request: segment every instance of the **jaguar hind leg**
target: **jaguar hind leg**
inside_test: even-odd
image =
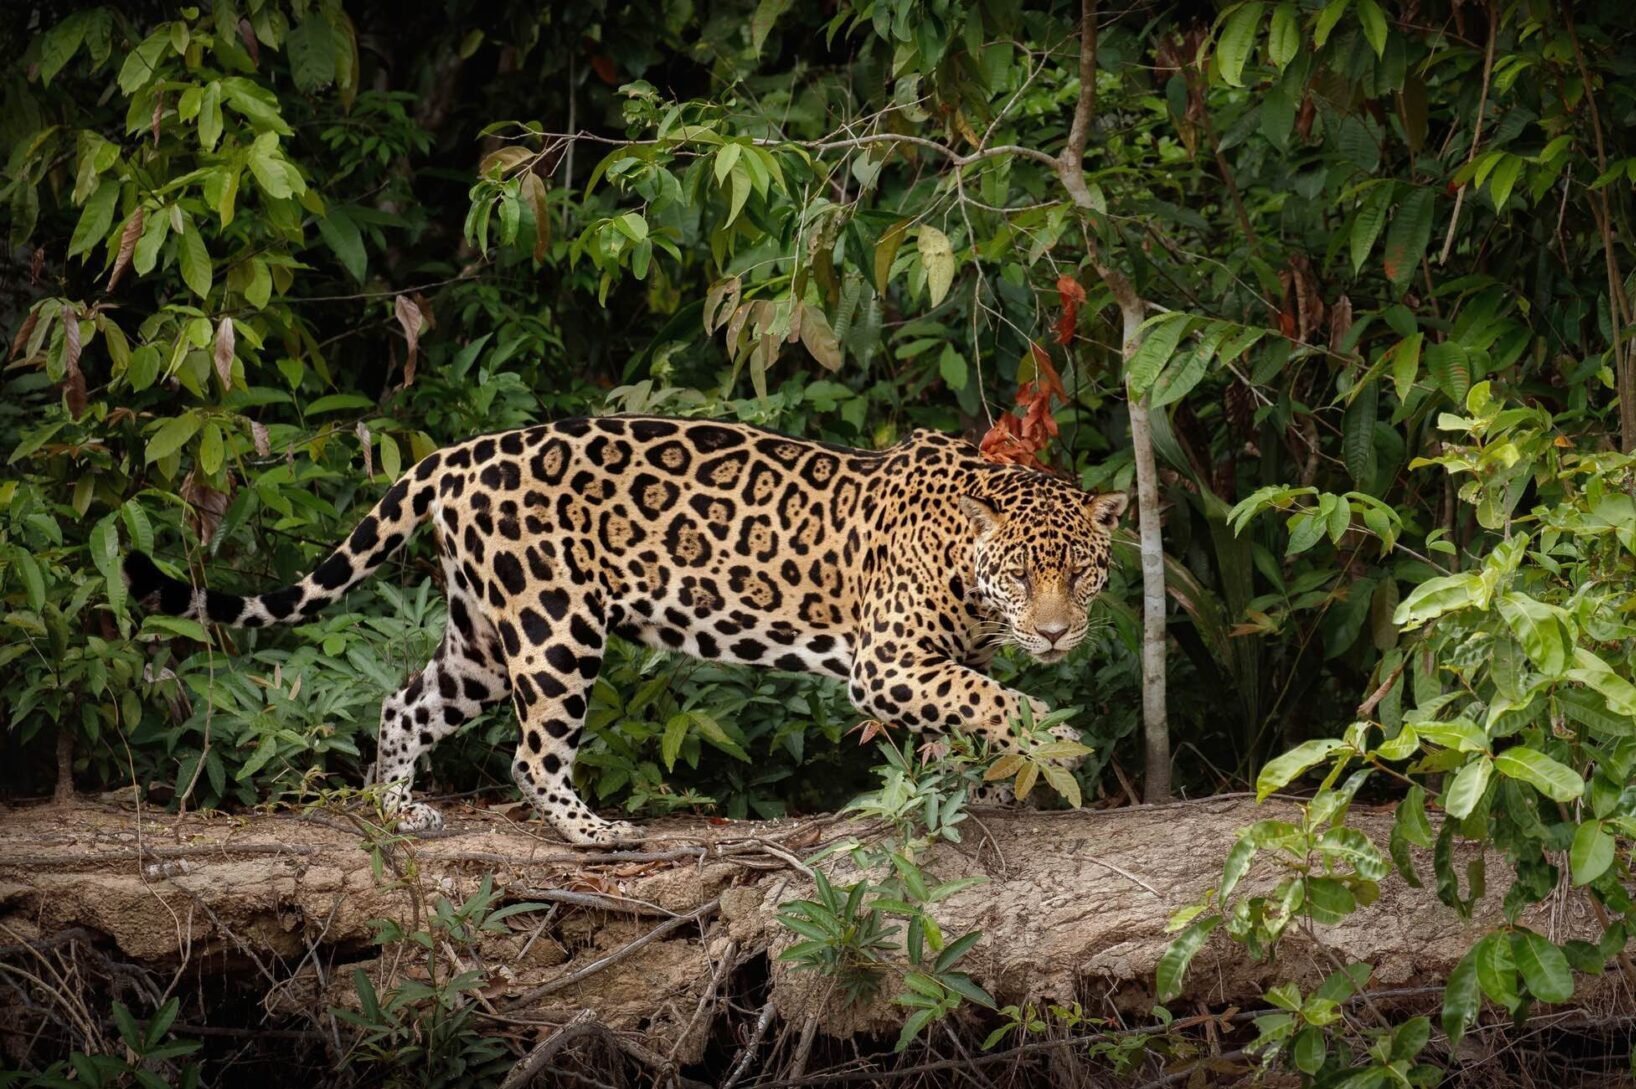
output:
[[[413,800],[412,791],[417,761],[443,738],[452,734],[487,706],[505,697],[510,689],[509,679],[476,639],[465,638],[459,627],[451,627],[438,653],[415,678],[383,702],[375,780],[385,786],[384,809],[396,818],[395,827],[398,832],[422,834],[439,830],[444,822],[434,807]]]
[[[539,597],[544,611],[524,607],[514,620],[501,621],[501,634],[508,647],[519,646],[510,661],[513,700],[521,734],[513,763],[513,776],[522,794],[564,839],[578,846],[608,846],[640,840],[638,829],[628,822],[607,820],[595,814],[575,792],[571,775],[582,736],[589,692],[601,668],[604,633],[602,621],[590,613],[568,613],[566,594],[549,590]]]

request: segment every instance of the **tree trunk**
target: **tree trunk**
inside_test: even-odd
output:
[[[871,1062],[897,1063],[889,1048],[909,1011],[891,1001],[902,989],[897,968],[889,968],[874,999],[848,1006],[829,979],[777,959],[796,937],[777,920],[779,904],[814,894],[800,859],[831,843],[879,832],[832,818],[760,822],[656,821],[642,850],[578,852],[486,809],[449,812],[450,834],[423,841],[398,841],[339,814],[173,816],[84,804],[0,811],[0,935],[0,962],[37,973],[40,958],[71,958],[82,973],[101,962],[123,965],[111,978],[187,979],[191,996],[236,994],[241,1028],[206,1002],[184,1009],[180,1023],[213,1031],[309,1037],[320,1052],[348,1038],[326,1011],[358,1006],[352,975],[361,967],[384,996],[429,955],[412,941],[377,947],[372,919],[394,919],[410,932],[424,928],[440,897],[467,902],[487,875],[506,901],[542,904],[482,936],[476,951],[433,943],[449,971],[481,964],[488,976],[476,1020],[515,1043],[520,1066],[533,1051],[541,1068],[590,1047],[615,1048],[636,1066],[720,1062],[711,1077],[725,1077],[763,1017],[776,1019],[775,1037],[750,1058],[751,1073],[830,1069],[852,1047],[883,1053]],[[965,845],[941,843],[924,856],[924,871],[941,881],[974,874],[987,880],[940,902],[933,909],[948,940],[975,929],[984,935],[960,966],[1003,1004],[1048,1000],[1086,1003],[1090,1015],[1149,1025],[1154,967],[1169,941],[1166,919],[1219,881],[1222,860],[1240,828],[1260,818],[1300,819],[1291,804],[1227,796],[1164,806],[1061,812],[976,810]],[[1442,980],[1480,930],[1501,921],[1497,892],[1480,904],[1473,924],[1392,876],[1376,902],[1333,928],[1292,928],[1273,967],[1255,964],[1218,933],[1198,956],[1176,1011],[1262,1002],[1266,983],[1293,976],[1305,990],[1340,963],[1371,961],[1376,1001],[1437,1005]],[[1523,919],[1559,940],[1597,930],[1578,892]],[[996,1021],[968,1003],[950,1026],[979,1041]],[[1392,812],[1354,809],[1351,823],[1384,844]],[[823,863],[837,885],[858,879],[845,850]],[[1283,874],[1268,865],[1254,869],[1241,889],[1262,891]],[[1612,985],[1582,981],[1575,1003],[1607,1002]],[[27,1013],[0,993],[0,1022],[16,1027]],[[574,1045],[551,1033],[570,1025],[602,1043]],[[1490,857],[1489,888],[1503,891],[1510,875]],[[517,1036],[519,1018],[539,1031]]]

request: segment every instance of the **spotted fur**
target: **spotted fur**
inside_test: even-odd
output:
[[[821,674],[845,680],[860,711],[915,729],[965,729],[1010,746],[1008,725],[1027,698],[980,673],[1005,639],[1048,661],[1068,653],[1086,634],[1086,608],[1107,578],[1110,533],[1126,506],[1124,495],[1090,495],[1046,474],[984,462],[971,444],[927,430],[879,453],[826,445],[734,423],[618,416],[570,420],[473,439],[429,455],[394,485],[344,542],[299,583],[251,598],[196,588],[165,576],[145,554],[128,556],[125,573],[134,596],[165,612],[242,627],[303,620],[316,614],[381,565],[423,521],[432,524],[441,554],[449,619],[441,648],[424,669],[383,704],[377,773],[405,830],[427,830],[442,823],[435,811],[410,797],[417,759],[488,705],[510,696],[522,731],[512,769],[519,788],[559,833],[575,844],[608,844],[633,838],[631,825],[598,818],[576,794],[570,781],[588,701],[610,634],[703,658]]]

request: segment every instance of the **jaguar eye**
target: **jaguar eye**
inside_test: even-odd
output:
[[[1019,567],[1008,572],[1008,577],[1026,588],[1029,586],[1030,582],[1029,576],[1026,569]]]

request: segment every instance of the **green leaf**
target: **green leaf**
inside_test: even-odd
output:
[[[178,451],[200,430],[203,421],[195,414],[191,412],[165,420],[147,443],[144,456],[145,463],[152,463]]]
[[[1343,740],[1334,738],[1324,738],[1307,741],[1271,760],[1262,769],[1256,780],[1257,800],[1262,802],[1270,794],[1282,788],[1310,768],[1323,761],[1335,750],[1347,746]]]
[[[1425,810],[1425,789],[1417,784],[1411,787],[1397,807],[1396,823],[1402,827],[1405,839],[1410,843],[1423,848],[1430,848],[1434,842]]]
[[[1241,4],[1228,16],[1217,44],[1216,61],[1223,80],[1232,87],[1243,86],[1242,71],[1252,52],[1266,5],[1260,1]]]
[[[1412,189],[1398,206],[1387,234],[1383,263],[1385,273],[1396,288],[1403,289],[1414,274],[1424,254],[1430,238],[1435,200],[1435,191],[1427,187],[1417,187]]]
[[[97,189],[87,200],[69,243],[68,256],[72,257],[88,251],[104,240],[111,228],[121,187],[114,178],[104,178]]]
[[[1529,657],[1542,672],[1553,677],[1560,675],[1567,665],[1568,650],[1562,626],[1554,609],[1526,595],[1509,591],[1496,601],[1499,612]]]
[[[321,237],[356,283],[364,283],[367,271],[367,257],[360,230],[350,215],[338,207],[330,206],[316,222]]]
[[[1451,1048],[1457,1045],[1464,1033],[1475,1021],[1480,1010],[1480,997],[1477,970],[1477,949],[1473,948],[1465,954],[1449,975],[1444,992],[1441,1024],[1450,1041]]]
[[[110,607],[116,615],[124,614],[127,597],[127,589],[122,578],[120,558],[120,543],[115,514],[109,514],[98,522],[91,533],[89,542],[92,560],[98,571],[103,577]]]
[[[1505,933],[1490,933],[1480,940],[1468,955],[1474,958],[1476,974],[1482,990],[1491,1000],[1513,1011],[1518,1007],[1520,1000],[1517,990],[1517,974],[1512,944]]]
[[[41,38],[40,42],[38,71],[43,85],[48,86],[57,73],[70,61],[83,43],[90,12],[81,11],[71,15],[61,21]]]
[[[200,144],[205,151],[214,151],[223,129],[221,106],[222,92],[220,82],[213,80],[205,86],[201,98],[200,108],[197,121]]]
[[[1349,233],[1349,245],[1353,269],[1355,274],[1361,269],[1386,223],[1387,216],[1396,187],[1394,183],[1386,182],[1372,186],[1362,200],[1354,217]]]
[[[1593,882],[1610,868],[1614,862],[1616,845],[1615,839],[1602,821],[1588,821],[1578,826],[1570,852],[1573,884],[1584,885]]]
[[[1528,784],[1555,801],[1568,802],[1579,798],[1583,791],[1584,781],[1574,770],[1539,751],[1525,746],[1519,746],[1505,750],[1494,758],[1494,766],[1505,776]]]
[[[159,64],[170,44],[170,29],[166,24],[161,26],[127,55],[121,67],[118,77],[119,90],[128,98],[134,97],[136,93],[144,88],[157,74]]]
[[[1512,933],[1511,946],[1516,965],[1530,993],[1542,1002],[1563,1003],[1572,997],[1574,988],[1571,970],[1566,957],[1562,950],[1543,936],[1532,931],[1520,929]]]
[[[946,296],[952,283],[956,264],[950,241],[943,232],[928,224],[922,224],[918,229],[917,246],[925,271],[930,299],[930,305],[934,308],[940,304]]]
[[[1448,815],[1457,819],[1463,819],[1471,814],[1484,795],[1496,763],[1485,755],[1479,755],[1460,768],[1445,792],[1442,806]]]
[[[1427,368],[1437,385],[1451,401],[1462,405],[1471,386],[1471,366],[1469,356],[1465,348],[1459,344],[1451,341],[1429,345],[1424,351]]]
[[[178,253],[182,278],[191,291],[203,300],[208,296],[212,285],[213,273],[211,261],[201,232],[196,223],[188,222],[178,240]]]
[[[1359,489],[1367,490],[1376,473],[1377,456],[1374,440],[1374,432],[1378,411],[1378,383],[1367,380],[1347,408],[1342,420],[1343,456],[1348,472]]]
[[[678,713],[671,716],[666,725],[661,744],[661,755],[668,772],[673,769],[683,743],[688,735],[692,719],[685,713]]]
[[[298,88],[310,94],[333,82],[340,50],[345,43],[341,42],[328,20],[316,12],[311,12],[291,29],[286,40],[286,46],[291,64],[291,73]]]
[[[1300,50],[1301,38],[1296,4],[1285,2],[1279,3],[1273,12],[1269,27],[1268,51],[1270,59],[1276,68],[1282,71]]]
[[[1322,9],[1315,23],[1314,36],[1314,47],[1321,49],[1326,43],[1334,27],[1350,5],[1350,0],[1332,0]]]
[[[1324,925],[1332,925],[1342,921],[1358,907],[1357,899],[1349,887],[1339,879],[1326,877],[1307,877],[1306,884],[1304,910],[1314,921]]]
[[[1195,921],[1174,940],[1161,956],[1156,969],[1156,988],[1158,1002],[1163,1003],[1171,1001],[1180,994],[1187,970],[1192,960],[1203,946],[1211,933],[1221,922],[1220,916],[1213,915]]]
[[[1497,213],[1502,211],[1520,174],[1524,161],[1519,155],[1505,154],[1488,178],[1488,188]]]
[[[1184,314],[1167,314],[1157,319],[1140,334],[1140,343],[1128,359],[1126,366],[1126,378],[1131,398],[1139,398],[1148,392],[1175,351],[1177,345],[1191,324],[1191,318]]]
[[[1407,402],[1418,376],[1423,340],[1423,333],[1416,331],[1406,337],[1391,349],[1392,358],[1391,371],[1395,391],[1400,402]]]
[[[1379,59],[1384,56],[1388,29],[1385,17],[1375,0],[1356,0],[1357,9],[1365,37]]]
[[[1327,1052],[1326,1038],[1323,1029],[1315,1025],[1309,1025],[1297,1035],[1292,1050],[1292,1059],[1298,1070],[1310,1075],[1315,1074],[1322,1068]]]
[[[1179,401],[1194,389],[1207,372],[1211,356],[1202,349],[1194,348],[1180,353],[1166,366],[1152,387],[1150,407],[1159,408]]]

